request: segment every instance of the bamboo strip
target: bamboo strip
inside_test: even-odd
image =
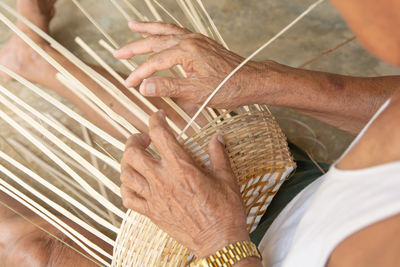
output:
[[[98,150],[93,147],[93,143],[92,145],[87,144],[83,146],[83,143],[81,147],[88,150],[90,156],[95,156],[103,161],[105,164],[106,159],[109,163],[108,165],[112,167],[115,171],[119,172],[120,170],[120,162],[113,157],[109,155],[111,154],[104,153]],[[75,136],[79,142],[79,143],[84,142],[71,131],[53,117],[49,114],[45,112],[45,116],[56,124],[62,129],[63,129],[71,135]],[[80,124],[80,126],[85,128],[86,129],[87,129],[84,125]],[[90,137],[90,134],[87,130],[87,132]],[[104,160],[102,159],[104,156]],[[98,153],[98,157],[97,156]]]
[[[83,179],[74,171],[58,157],[53,153],[38,139],[33,137],[31,133],[17,123],[12,119],[4,112],[0,109],[0,117],[4,120],[11,126],[19,132],[32,143],[47,156],[51,159],[67,173],[74,179],[95,199],[102,205],[107,208],[113,211],[117,215],[123,219],[124,212],[122,211],[113,204],[107,200],[100,194],[95,190]],[[115,230],[113,226],[107,222],[105,224]],[[118,195],[120,196],[120,192]]]
[[[77,0],[72,0],[73,2],[77,7],[87,18],[103,36],[112,44],[115,49],[121,46],[108,34],[84,8]],[[138,65],[134,62],[132,60],[128,61],[129,60],[123,60],[123,64],[127,64],[128,68],[136,68]]]
[[[108,72],[119,82],[120,82],[126,89],[124,79],[115,71],[103,60],[98,56],[96,52],[87,45],[80,37],[76,37],[75,42],[97,62],[102,67]],[[124,100],[120,102],[128,109],[135,110],[134,114],[146,124],[147,124],[150,116],[146,113],[138,106],[131,100],[121,92],[119,96]],[[138,92],[132,88],[126,88],[149,108],[155,113],[158,109],[153,105]]]
[[[161,22],[162,21],[163,21],[160,15],[152,3],[151,0],[144,0],[144,1],[152,14],[156,20],[157,21]]]
[[[75,94],[91,108],[105,120],[108,122],[119,132],[126,138],[129,138],[132,134],[140,132],[131,124],[124,118],[113,111],[110,114],[109,110],[112,110],[99,98],[92,92],[87,88],[84,89],[85,91],[80,90],[79,85],[74,81],[69,79],[64,75],[60,73],[56,73],[56,78],[68,88],[74,91],[72,92]],[[111,85],[106,91],[114,97],[120,103],[125,100],[118,98],[116,91]],[[89,76],[98,83],[101,87],[105,88],[107,86],[99,80],[97,75],[100,75],[97,73]],[[115,115],[121,124],[118,124],[115,120]],[[88,94],[92,96],[93,98],[88,97]],[[90,99],[95,100],[94,103]],[[113,90],[116,94],[112,93]]]
[[[198,26],[198,32],[199,32],[205,35],[210,37],[210,35],[203,23],[196,9],[191,1],[192,0],[185,0],[187,6],[190,11],[189,11],[194,20]]]
[[[24,146],[15,140],[13,139],[7,139],[16,149],[23,153],[35,162],[38,166],[42,168],[51,174],[60,178],[66,183],[62,184],[72,192],[75,192],[75,196],[78,200],[78,201],[86,203],[87,206],[105,218],[108,214],[92,203],[94,201],[87,198],[87,192],[80,187],[71,179],[42,160],[34,154]],[[80,192],[76,192],[76,190],[79,191]],[[74,189],[70,188],[73,187]]]
[[[114,112],[111,108],[106,105],[91,91],[83,84],[78,80],[70,73],[60,64],[54,59],[50,56],[39,46],[34,42],[23,32],[14,24],[9,20],[0,12],[0,20],[4,23],[15,33],[48,62],[55,68],[69,79],[78,85],[78,89],[105,111],[109,116],[129,130],[133,133],[137,130],[126,120],[126,119]],[[62,47],[61,51],[66,51],[63,55],[71,61],[71,62],[75,64],[91,77],[95,72],[91,74],[89,70],[90,68],[80,60],[73,55],[69,59],[68,54],[73,54],[57,43],[55,43],[55,48],[59,46]],[[103,87],[104,89],[114,97],[119,100],[118,96],[121,92],[113,88]],[[26,25],[32,29],[35,29],[42,34],[46,35],[44,32],[39,29],[34,25],[24,18],[18,14],[17,14],[21,19],[25,19]],[[52,38],[47,35],[54,43],[55,42]],[[5,3],[0,3],[4,7]]]
[[[123,0],[123,1],[134,14],[142,21],[148,21],[150,20],[137,9],[127,0]]]
[[[112,46],[102,39],[100,39],[98,43],[112,55],[113,55],[114,51],[116,51],[116,49],[112,47]],[[132,64],[130,63],[133,63],[127,60],[123,60],[119,59],[120,62],[130,71],[134,71],[135,69],[138,65],[136,63]]]
[[[70,132],[57,121],[53,117],[53,120],[47,117],[29,105],[10,91],[0,85],[0,92],[2,93],[11,99],[16,103],[31,113],[39,119],[56,130],[58,132],[62,134],[72,141],[86,150],[93,156],[93,155],[97,157],[117,171],[120,171],[120,164],[92,147],[84,142],[72,133]]]
[[[110,0],[111,2],[116,8],[124,17],[127,21],[133,21],[133,18],[126,13],[124,9],[120,6],[118,2],[114,0]]]
[[[83,137],[83,138],[88,145],[94,149],[93,147],[93,143],[91,139],[90,135],[87,129],[87,128],[80,124]],[[98,182],[100,192],[106,199],[110,199],[108,197],[108,195],[104,186],[99,180]],[[100,170],[98,162],[96,157],[92,154],[90,154],[90,157],[92,164],[95,168]],[[108,217],[113,225],[117,225],[115,218],[111,211],[107,210],[108,216],[110,217]],[[118,164],[119,166],[121,165],[119,164]]]
[[[101,58],[97,54],[93,49],[92,49],[80,38],[76,36],[75,40],[91,57],[107,71],[119,82],[133,94],[153,112],[157,112],[158,110],[150,101],[141,95],[138,91],[133,88],[128,88],[125,86],[125,82],[123,78],[114,70]],[[181,129],[170,119],[167,117],[167,121],[171,127],[177,134],[181,134]],[[127,96],[126,98],[135,106],[141,110],[138,106],[131,101]],[[184,115],[178,113],[178,110],[174,109],[182,118]],[[145,123],[150,119],[148,117]],[[187,139],[187,136],[183,138]],[[136,116],[139,115],[135,113]],[[144,114],[149,116],[146,113]],[[136,111],[139,112],[139,110]],[[170,106],[173,107],[175,106]]]
[[[132,126],[130,130],[130,132],[111,118],[105,111],[100,108],[94,103],[78,89],[78,85],[72,81],[67,79],[63,74],[59,73],[56,74],[56,79],[64,85],[64,86],[68,88],[80,99],[91,109],[98,115],[99,115],[115,129],[125,138],[128,139],[131,135],[133,133],[137,133],[138,131]]]
[[[256,56],[260,52],[278,38],[291,28],[299,21],[325,0],[318,0],[311,5],[302,13],[284,28],[274,36],[268,41],[255,51],[241,63],[225,78],[213,92],[206,100],[199,109],[193,117],[191,121],[183,130],[184,133],[190,126],[190,125],[198,116],[216,94],[228,80],[248,62]],[[182,138],[178,135],[178,139]]]
[[[229,48],[227,44],[220,33],[214,22],[204,6],[202,0],[196,0],[202,11],[205,15],[215,34],[220,42],[225,48],[229,50]]]
[[[207,36],[208,36],[207,32],[204,27],[203,25],[199,25],[198,22],[191,12],[190,9],[187,5],[187,3],[183,0],[176,0],[176,1],[182,10],[185,15],[197,32],[199,32]]]
[[[28,124],[38,131],[50,141],[62,150],[67,154],[71,156],[74,160],[88,170],[99,180],[105,185],[114,193],[118,196],[120,196],[120,188],[113,182],[107,177],[92,165],[84,158],[78,153],[59,139],[58,137],[53,134],[39,123],[38,123],[31,117],[17,107],[1,95],[0,96],[0,101],[4,104],[18,116],[22,119]]]
[[[83,167],[73,159],[67,155],[53,147],[54,146],[47,145],[45,144],[46,147],[53,153],[61,159],[71,167],[72,167],[77,170],[78,170],[89,177],[90,177],[95,180],[97,180],[97,177],[92,173]],[[32,134],[35,138],[44,142],[44,141],[37,136],[33,134]]]
[[[83,249],[90,255],[100,262],[106,266],[110,266],[110,264],[108,263],[88,248],[81,242],[71,234],[59,225],[46,216],[47,211],[43,207],[39,207],[39,205],[33,201],[29,199],[23,194],[12,187],[7,188],[0,184],[0,190],[7,194],[11,197],[19,202],[23,205],[31,210],[36,214],[51,224]]]
[[[76,6],[85,16],[95,27],[114,47],[119,47],[119,44],[103,29],[96,21],[83,7],[77,0],[72,0],[72,1]]]
[[[115,161],[119,162],[120,161],[115,158],[117,157],[115,157],[108,151],[102,146],[102,144],[97,143],[99,142],[94,141],[94,143],[100,150],[104,152],[104,154],[108,155],[109,157]]]
[[[0,158],[8,162],[13,165],[21,171],[42,185],[58,195],[66,201],[83,212],[89,216],[98,223],[102,225],[113,232],[117,232],[118,228],[112,225],[107,221],[93,212],[89,209],[83,204],[77,201],[73,198],[41,177],[37,174],[23,165],[6,154],[0,150]],[[81,226],[86,229],[91,229],[94,235],[98,236],[101,239],[107,243],[113,246],[114,245],[114,241],[99,231],[94,228],[86,228],[83,223]],[[77,221],[75,222],[80,225],[81,222]]]
[[[178,24],[178,26],[183,28],[184,27],[175,16],[171,15],[173,14],[171,13],[162,5],[156,0],[154,0],[154,3],[156,3],[158,7],[162,10],[174,21],[177,26]]]
[[[99,128],[62,103],[55,98],[45,92],[37,86],[27,80],[21,76],[12,71],[6,67],[0,64],[0,70],[10,76],[24,86],[51,104],[59,109],[67,115],[79,123],[85,126],[104,140],[108,142],[112,145],[117,148],[121,151],[124,151],[125,145],[121,142]]]
[[[85,229],[91,232],[89,229],[96,230],[93,228],[91,229],[90,226],[68,211],[64,208],[41,193],[23,181],[15,175],[2,165],[0,163],[0,172],[2,172],[15,182],[19,184],[20,186],[45,203],[67,218],[83,227]],[[88,245],[93,249],[105,256],[112,259],[111,255],[93,243],[88,239],[58,218],[53,214],[51,212],[46,210],[46,212],[51,219],[52,219],[74,235],[79,239],[84,242]],[[8,188],[12,187],[6,183],[4,180],[0,179],[0,184]],[[114,245],[113,241],[110,245]],[[107,240],[112,241],[111,238]]]
[[[17,141],[11,138],[7,139],[7,141],[15,147],[15,149],[31,160],[41,168],[54,175],[55,175],[64,181],[66,183],[64,184],[71,192],[75,192],[75,194],[81,196],[81,193],[86,195],[86,192],[73,181],[65,175],[57,170],[53,167],[48,164],[37,156],[23,145]]]

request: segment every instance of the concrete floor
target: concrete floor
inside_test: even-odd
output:
[[[247,56],[286,25],[314,1],[310,0],[266,0],[262,1],[250,0],[204,0],[204,3],[231,49],[242,56]],[[257,60],[270,59],[292,66],[297,66],[323,51],[352,36],[352,32],[348,28],[338,13],[329,2],[325,2],[283,36],[257,56]],[[338,158],[353,137],[334,128],[285,108],[273,107],[271,109],[280,122],[282,127],[289,137],[307,148],[318,160],[331,162]],[[384,63],[369,54],[355,41],[328,55],[321,58],[316,62],[307,67],[311,69],[348,75],[361,76],[375,76],[400,74],[399,69]],[[122,71],[122,66],[118,65],[96,42],[102,37],[91,24],[83,16],[69,0],[59,0],[57,4],[57,15],[52,24],[52,34],[65,46],[82,58],[90,62],[89,58],[74,42],[74,37],[79,36],[89,43],[111,64]],[[126,22],[108,0],[82,0],[81,2],[104,28],[121,44],[140,37],[127,29]],[[36,98],[15,83],[1,80],[0,84],[10,87],[40,110],[51,113],[68,125],[70,121],[46,103],[38,102]],[[160,1],[181,21],[188,25],[175,0]],[[4,137],[15,136],[15,132],[10,129],[4,122],[0,121],[0,135]],[[10,33],[4,25],[0,25],[0,47],[9,38]],[[142,0],[130,0],[139,9],[151,17]],[[14,0],[2,0],[11,5],[16,5]],[[7,145],[3,143],[1,149],[6,149]]]

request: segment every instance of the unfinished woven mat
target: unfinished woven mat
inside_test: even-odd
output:
[[[218,133],[223,135],[226,143],[226,148],[230,158],[233,170],[238,180],[247,212],[247,222],[249,233],[255,229],[269,204],[283,182],[294,169],[295,165],[289,151],[286,139],[279,126],[271,114],[263,108],[258,106],[252,106],[235,110],[236,115],[232,116],[226,112],[207,125],[198,133],[184,141],[184,146],[201,166],[205,167],[209,166],[208,144],[212,136]],[[113,266],[187,266],[193,258],[189,250],[185,248],[161,230],[147,218],[132,211],[128,211],[120,229],[114,250]]]

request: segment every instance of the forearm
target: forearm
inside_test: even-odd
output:
[[[377,110],[396,90],[400,89],[400,76],[394,76],[367,78],[353,77],[314,71],[293,68],[274,63],[266,63],[271,66],[268,70],[267,78],[262,86],[259,90],[265,93],[254,98],[265,104],[289,107],[343,130],[353,134],[357,134]]]

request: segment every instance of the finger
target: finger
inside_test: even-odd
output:
[[[176,46],[165,50],[148,58],[146,62],[145,62],[133,71],[126,80],[126,86],[130,87],[134,87],[138,85],[146,78],[150,77],[155,73],[159,71],[170,69],[176,65],[182,64],[186,57],[187,57],[187,53],[183,51]]]
[[[128,139],[125,145],[125,151],[130,147],[133,145],[139,146],[145,149],[150,145],[151,141],[148,135],[146,134],[135,134],[128,138]]]
[[[152,141],[157,150],[164,161],[169,163],[176,162],[183,160],[190,162],[193,161],[176,139],[173,133],[166,120],[164,111],[160,110],[152,115],[150,119],[149,132]]]
[[[150,189],[149,184],[146,179],[145,177],[144,177],[139,173],[133,169],[128,165],[127,165],[122,168],[120,179],[123,185],[135,192],[142,197],[146,199],[149,198],[150,194]]]
[[[127,187],[123,185],[121,187],[121,193],[123,205],[127,208],[135,211],[142,214],[143,215],[147,216],[148,210],[148,205],[147,201],[139,196],[133,191]]]
[[[145,134],[135,134],[129,138],[126,144],[125,151],[122,158],[121,163],[121,170],[128,165],[142,175],[147,179],[153,179],[156,175],[155,171],[159,168],[159,161],[152,157],[146,150],[146,149],[150,143],[150,138]]]
[[[131,58],[136,55],[148,54],[153,52],[157,53],[177,45],[184,40],[191,39],[195,39],[204,40],[208,39],[206,37],[200,34],[183,34],[181,35],[153,35],[130,43],[115,51],[113,55],[117,58],[122,59],[127,59]]]
[[[159,97],[168,97],[187,98],[190,91],[191,86],[186,78],[180,78],[164,77],[158,76],[160,77],[154,77],[143,80],[139,88],[141,94],[145,96],[152,97],[156,96]]]
[[[169,24],[157,22],[141,22],[131,21],[128,25],[130,29],[134,31],[139,33],[164,35],[177,35],[190,33],[190,31],[186,29],[177,26],[173,24]]]
[[[225,143],[224,139],[222,135],[215,135],[211,140],[209,144],[209,152],[211,165],[211,169],[214,176],[223,179],[227,180],[231,182],[235,179],[231,166],[229,157],[225,150]]]
[[[130,43],[115,51],[113,55],[117,58],[122,59],[127,59],[131,58],[136,55],[149,54],[149,53],[158,52],[167,49],[176,45],[181,41],[181,38],[174,35],[169,35],[163,36],[157,35],[153,35],[143,39]]]

